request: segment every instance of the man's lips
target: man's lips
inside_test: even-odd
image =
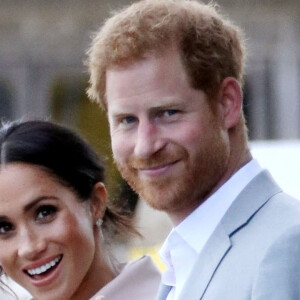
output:
[[[174,161],[162,164],[152,166],[148,166],[136,168],[138,172],[145,175],[154,176],[162,175],[164,173],[179,161],[180,160],[176,160]]]

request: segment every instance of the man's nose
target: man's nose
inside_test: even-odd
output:
[[[42,236],[38,234],[33,230],[28,228],[25,228],[21,230],[19,238],[18,253],[19,256],[25,258],[29,260],[35,259],[41,253],[46,249],[46,244],[45,237]]]
[[[165,146],[166,142],[164,138],[158,125],[154,124],[150,121],[149,120],[139,121],[139,125],[135,144],[134,153],[136,157],[141,158],[148,158],[157,152],[161,150]]]

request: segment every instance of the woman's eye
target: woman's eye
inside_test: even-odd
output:
[[[1,222],[0,225],[0,235],[5,235],[9,233],[13,230],[14,230],[14,226],[9,222]]]
[[[53,219],[57,211],[57,208],[51,205],[45,205],[40,207],[39,207],[36,214],[36,218],[35,219],[39,221],[48,221]]]

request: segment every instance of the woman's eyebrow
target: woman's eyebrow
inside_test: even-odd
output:
[[[0,222],[7,221],[10,219],[8,217],[4,215],[0,215]]]
[[[40,196],[33,200],[27,204],[25,206],[23,210],[25,212],[27,212],[40,202],[40,201],[50,199],[55,200],[59,199],[55,196],[49,195],[43,195],[41,196]]]

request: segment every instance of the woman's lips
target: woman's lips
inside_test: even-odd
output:
[[[43,264],[41,264],[41,262],[37,264],[37,263],[33,264],[25,269],[24,268],[24,273],[28,276],[29,276],[32,283],[36,286],[43,286],[49,284],[55,279],[58,274],[58,270],[60,265],[63,258],[63,254],[54,257],[54,258],[45,260],[48,262],[43,262]]]
[[[45,263],[41,264],[38,265],[40,266],[28,268],[27,267],[25,271],[31,276],[38,275],[42,274],[46,272],[50,269],[56,266],[60,261],[62,257],[62,255],[59,255]]]

